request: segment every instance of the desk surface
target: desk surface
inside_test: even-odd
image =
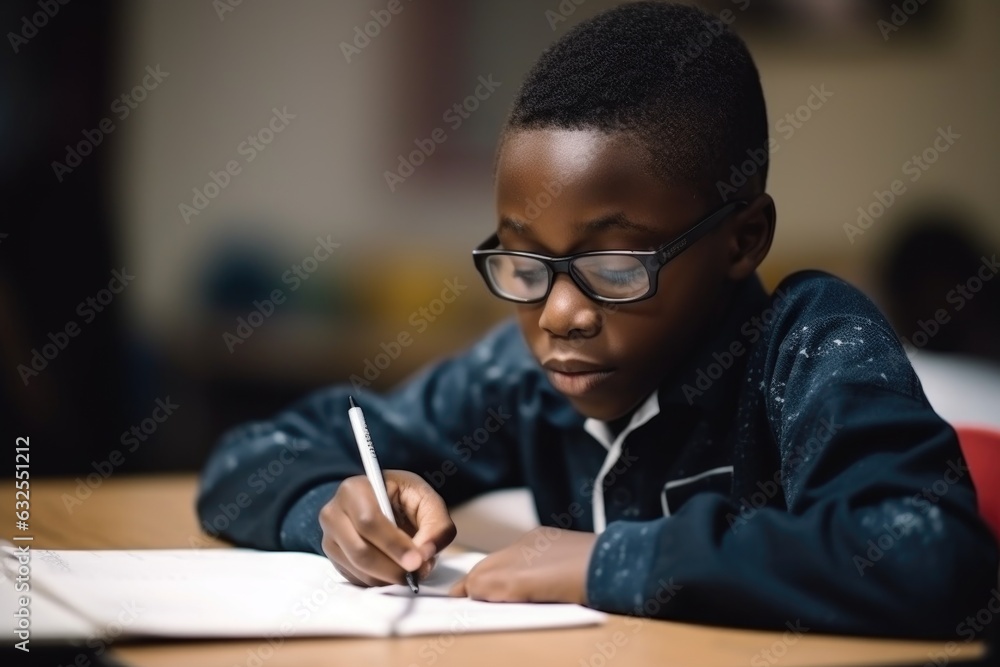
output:
[[[115,656],[130,665],[184,667],[239,665],[278,667],[322,664],[439,667],[478,665],[562,665],[602,667],[618,665],[682,665],[686,667],[729,665],[831,666],[924,663],[944,653],[945,643],[845,638],[806,634],[792,643],[786,642],[782,634],[717,628],[659,621],[626,624],[624,617],[612,616],[607,624],[597,627],[533,632],[381,639],[288,639],[276,647],[264,640],[120,643],[113,648]],[[195,481],[193,476],[110,478],[79,503],[65,501],[77,498],[75,480],[42,480],[32,482],[31,507],[34,548],[83,549],[185,548],[192,546],[226,546],[200,534],[194,512]],[[982,657],[985,649],[980,643],[961,644],[949,661]]]

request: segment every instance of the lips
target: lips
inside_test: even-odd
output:
[[[581,396],[593,391],[608,380],[614,374],[615,369],[592,362],[578,359],[550,359],[543,363],[542,366],[554,387],[564,395],[573,396]]]

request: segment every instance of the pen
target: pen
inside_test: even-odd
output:
[[[395,524],[395,520],[393,511],[384,482],[383,474],[376,455],[370,434],[361,409],[355,402],[352,396],[349,396],[350,407],[348,414],[367,477],[372,487],[382,513]],[[406,572],[406,581],[413,593],[418,593],[418,587],[413,572]]]

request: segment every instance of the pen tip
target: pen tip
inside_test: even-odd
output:
[[[349,394],[349,403],[351,408],[353,408],[357,407],[352,395],[351,397]]]
[[[419,591],[418,586],[416,582],[415,575],[412,573],[406,573],[406,580],[412,592],[416,595]]]

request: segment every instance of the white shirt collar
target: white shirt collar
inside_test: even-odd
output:
[[[631,432],[659,414],[660,408],[658,398],[658,391],[654,390],[633,414],[628,425],[620,432],[616,438],[607,422],[592,418],[586,419],[583,426],[584,430],[597,440],[609,452],[614,446],[616,440],[623,440]]]

